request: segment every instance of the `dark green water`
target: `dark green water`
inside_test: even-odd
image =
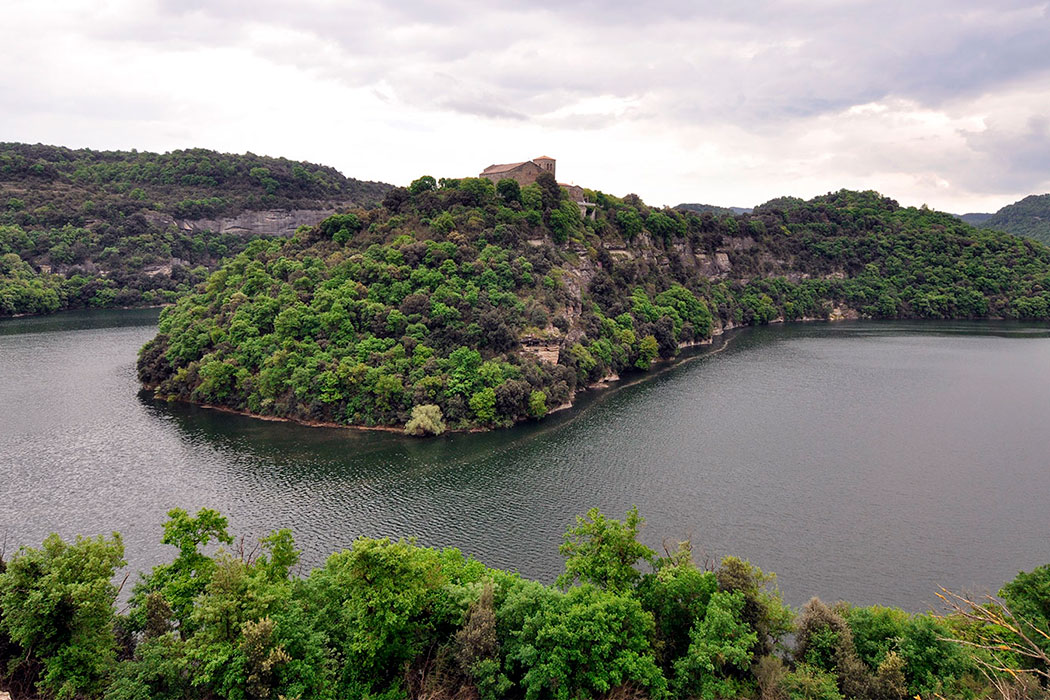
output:
[[[648,521],[643,537],[652,547],[691,536],[698,558],[736,554],[777,573],[786,599],[796,606],[812,596],[923,609],[934,604],[937,585],[975,590],[997,587],[1023,569],[1050,562],[1050,330],[1003,323],[853,323],[776,326],[735,333],[723,351],[701,356],[646,381],[588,398],[581,407],[537,426],[418,442],[390,434],[307,428],[157,402],[138,393],[133,366],[137,348],[154,334],[155,311],[75,314],[0,322],[0,530],[9,552],[19,544],[37,544],[51,530],[66,536],[122,531],[132,569],[144,569],[171,556],[158,542],[165,511],[172,507],[221,509],[237,533],[260,535],[275,527],[291,526],[310,566],[360,535],[416,536],[422,544],[458,547],[488,563],[551,582],[562,566],[556,547],[567,524],[594,505],[617,517],[635,503]]]

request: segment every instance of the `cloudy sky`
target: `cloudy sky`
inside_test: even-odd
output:
[[[876,189],[903,202],[952,211],[992,211],[1025,195],[1050,191],[1050,2],[1037,0],[820,0],[740,1],[539,0],[472,2],[337,0],[3,0],[0,25],[0,140],[112,149],[168,150],[195,146],[303,159],[335,166],[349,176],[405,184],[419,175],[454,176],[475,174],[484,166],[547,154],[558,159],[558,178],[620,195],[635,191],[654,205],[693,202],[749,206],[779,195],[811,196],[839,188]]]

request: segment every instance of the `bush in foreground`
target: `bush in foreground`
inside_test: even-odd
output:
[[[686,544],[663,558],[637,540],[643,520],[633,508],[621,522],[593,510],[565,533],[566,570],[557,588],[487,567],[453,549],[422,548],[410,540],[360,539],[304,577],[298,574],[299,557],[289,530],[273,532],[252,551],[208,547],[232,542],[222,515],[206,509],[193,516],[176,508],[165,527],[164,541],[179,549],[174,562],[156,567],[136,584],[127,614],[116,614],[113,575],[124,563],[120,535],[64,542],[52,534],[39,549],[23,547],[0,570],[0,675],[15,699],[37,695],[49,698],[163,699],[360,698],[509,698],[567,700],[587,698],[848,698],[898,700],[908,697],[985,698],[994,692],[1040,698],[1039,678],[1046,675],[1043,610],[1050,609],[1045,567],[1018,577],[993,604],[962,603],[946,618],[880,607],[860,608],[812,600],[797,616],[781,602],[770,576],[738,558],[726,557],[715,571],[697,568]]]

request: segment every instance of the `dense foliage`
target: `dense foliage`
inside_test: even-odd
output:
[[[510,181],[421,179],[388,193],[381,208],[335,216],[287,241],[257,241],[161,316],[159,335],[141,351],[139,378],[161,396],[305,421],[407,428],[413,434],[435,434],[442,430],[500,426],[540,417],[571,400],[577,390],[614,375],[648,370],[658,358],[673,358],[682,346],[707,340],[725,327],[785,320],[853,315],[881,318],[1050,318],[1050,250],[1032,241],[970,227],[950,215],[900,206],[874,193],[840,192],[805,201],[784,197],[737,217],[653,209],[631,194],[622,199],[595,192],[585,193],[596,209],[587,218],[548,175],[523,188]]]
[[[1050,244],[1050,193],[1041,195],[1031,195],[1013,204],[1004,207],[994,214],[982,220],[978,225],[984,228],[999,230],[1034,239],[1046,244]]]
[[[750,213],[753,208],[731,207],[724,207],[715,205],[696,203],[681,203],[674,208],[678,210],[688,211],[700,214],[709,213],[717,216]]]
[[[0,142],[0,316],[21,313],[46,313],[60,309],[167,303],[203,279],[223,257],[241,251],[248,242],[244,236],[177,226],[176,221],[225,218],[249,210],[333,209],[374,204],[390,188],[386,185],[351,180],[329,167],[253,155],[230,155],[199,149],[166,153],[108,152]]]
[[[958,215],[958,218],[966,223],[975,226],[979,226],[994,215],[990,213],[968,213],[966,214]]]
[[[715,571],[696,567],[686,544],[663,558],[636,540],[642,520],[633,508],[622,523],[592,511],[565,534],[566,573],[554,588],[485,566],[453,549],[427,549],[408,541],[361,539],[304,576],[289,530],[275,532],[249,551],[206,548],[209,541],[231,544],[224,517],[206,508],[193,516],[178,508],[170,512],[163,541],[177,548],[177,557],[136,582],[126,614],[115,614],[114,572],[123,565],[121,537],[80,539],[70,545],[52,534],[39,549],[22,547],[0,571],[0,682],[18,700],[36,692],[47,698],[163,699],[352,698],[524,698],[529,700],[603,698],[758,698],[892,700],[915,697],[986,698],[993,685],[1035,698],[1047,696],[1033,680],[1043,668],[1021,654],[1005,661],[998,650],[1015,642],[1008,628],[974,621],[974,615],[911,615],[899,609],[826,604],[815,598],[797,613],[783,605],[769,575],[738,559],[727,556]],[[1000,594],[1018,617],[1045,631],[1050,600],[1050,566],[1015,578]],[[1001,643],[987,651],[968,642],[990,634]]]

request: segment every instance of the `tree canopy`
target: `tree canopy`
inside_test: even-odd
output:
[[[329,167],[250,154],[234,155],[199,149],[182,150],[161,154],[133,151],[100,151],[0,142],[0,316],[27,313],[47,313],[64,309],[167,304],[200,282],[226,257],[240,252],[257,233],[220,232],[212,221],[256,210],[330,210],[377,204],[390,186],[348,178]]]
[[[648,370],[728,328],[786,320],[842,318],[1050,318],[1050,250],[1033,241],[971,227],[946,214],[901,206],[877,193],[843,191],[804,201],[785,197],[738,216],[651,209],[634,195],[620,199],[597,191],[586,194],[597,206],[595,218],[581,219],[578,207],[556,183],[538,182],[519,189],[477,178],[435,182],[423,176],[410,187],[389,190],[381,208],[338,214],[288,240],[255,241],[161,316],[159,334],[140,353],[139,378],[160,397],[223,406],[255,414],[340,425],[410,427],[411,434],[498,427],[541,418],[588,387],[612,377]]]
[[[229,700],[445,697],[523,700],[569,700],[577,698],[846,698],[881,700],[917,697],[1040,697],[1039,678],[1046,676],[1045,612],[1049,607],[1046,566],[1021,574],[986,604],[945,595],[957,605],[943,617],[876,606],[827,605],[815,597],[798,612],[784,606],[768,574],[741,560],[727,556],[715,571],[694,564],[688,543],[661,557],[637,540],[642,519],[633,507],[620,521],[592,509],[565,533],[566,572],[556,588],[481,564],[454,549],[427,549],[407,540],[361,538],[308,573],[297,570],[298,554],[290,530],[278,530],[252,546],[232,548],[224,517],[212,510],[171,510],[162,540],[178,551],[175,560],[141,577],[125,613],[117,614],[114,576],[124,564],[121,537],[78,538],[70,544],[51,534],[39,549],[24,546],[0,567],[0,687],[22,697],[103,699],[107,700],[221,698]]]

